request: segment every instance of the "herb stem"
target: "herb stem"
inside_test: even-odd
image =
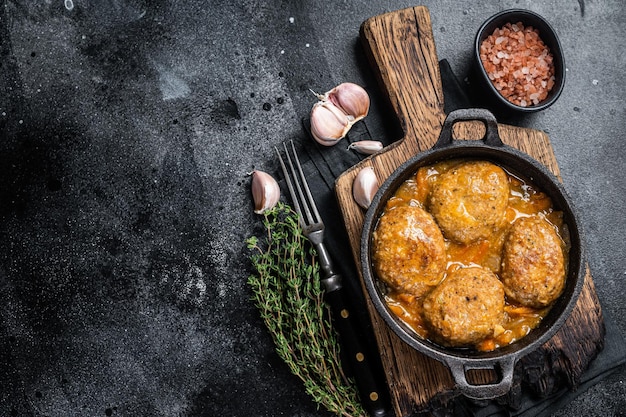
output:
[[[346,417],[357,417],[366,415],[359,401],[357,391],[351,380],[347,379],[341,367],[339,345],[323,296],[323,291],[320,282],[320,270],[315,251],[303,234],[298,222],[297,214],[286,204],[280,202],[272,209],[265,212],[263,221],[266,231],[263,241],[254,236],[247,239],[248,248],[255,251],[250,255],[254,271],[247,280],[253,292],[253,299],[274,342],[277,353],[286,364],[292,373],[302,380],[306,391],[317,404],[338,415]]]

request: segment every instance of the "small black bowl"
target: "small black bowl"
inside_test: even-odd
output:
[[[531,113],[546,109],[556,101],[564,88],[565,78],[565,64],[562,47],[555,31],[549,23],[541,16],[531,11],[519,9],[509,9],[496,14],[485,21],[476,34],[474,45],[474,71],[475,79],[482,88],[488,95],[489,103],[494,111],[505,110],[510,113]],[[502,96],[492,83],[482,64],[480,57],[480,47],[483,41],[497,29],[503,26],[508,22],[513,23],[521,22],[525,26],[531,26],[539,30],[539,36],[549,49],[553,56],[555,83],[548,95],[544,100],[535,105],[530,105],[526,107],[516,105]]]

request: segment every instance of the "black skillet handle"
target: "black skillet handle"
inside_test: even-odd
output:
[[[483,123],[486,129],[484,137],[480,139],[487,145],[494,146],[502,146],[504,145],[498,133],[498,125],[495,116],[489,111],[485,109],[474,108],[468,109],[461,109],[451,112],[444,121],[440,135],[436,143],[432,148],[442,148],[450,146],[453,142],[453,127],[455,123],[462,121],[479,121]]]
[[[480,400],[493,399],[504,395],[508,393],[512,387],[516,357],[513,355],[508,355],[502,358],[486,359],[482,361],[476,361],[467,363],[461,359],[455,358],[448,358],[447,363],[459,390],[467,397]],[[499,380],[493,383],[476,385],[469,383],[466,377],[466,372],[470,370],[493,370],[499,375]]]
[[[354,377],[361,401],[366,411],[373,417],[382,417],[390,415],[387,403],[387,392],[383,380],[375,377],[373,359],[370,361],[370,351],[364,343],[358,331],[358,323],[346,296],[346,290],[341,284],[341,275],[333,274],[321,281],[325,288],[325,299],[331,310],[335,327],[339,336],[341,347]]]

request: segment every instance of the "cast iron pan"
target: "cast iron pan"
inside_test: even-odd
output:
[[[559,180],[541,164],[526,154],[504,144],[499,136],[495,117],[489,111],[482,109],[464,109],[452,112],[445,120],[438,140],[432,148],[411,158],[401,166],[382,184],[366,214],[361,240],[361,258],[363,277],[370,297],[376,309],[390,328],[405,342],[418,351],[442,362],[448,366],[459,390],[468,397],[478,399],[491,399],[506,394],[512,386],[514,368],[517,361],[549,340],[565,322],[575,305],[583,285],[585,273],[582,233],[572,204]],[[372,267],[371,252],[372,235],[386,202],[403,182],[415,174],[419,167],[450,159],[460,158],[488,160],[501,166],[513,174],[530,181],[550,197],[555,209],[563,212],[564,222],[567,226],[571,247],[569,251],[566,284],[564,290],[540,325],[519,341],[491,352],[481,352],[471,349],[446,348],[420,337],[394,314],[387,306],[384,300],[385,287],[376,277]],[[452,127],[457,121],[480,121],[486,126],[485,136],[479,140],[454,140],[452,134]],[[488,384],[475,385],[468,382],[465,372],[478,369],[492,369],[498,374],[498,381]]]

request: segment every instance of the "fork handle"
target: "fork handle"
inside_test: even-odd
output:
[[[344,356],[349,362],[362,404],[370,416],[377,417],[387,416],[389,412],[386,403],[387,395],[383,384],[374,377],[373,366],[369,358],[369,353],[358,331],[356,316],[352,311],[348,302],[346,291],[341,283],[342,277],[337,274],[333,274],[320,281],[325,286],[325,299],[331,310],[342,348],[345,354]]]

